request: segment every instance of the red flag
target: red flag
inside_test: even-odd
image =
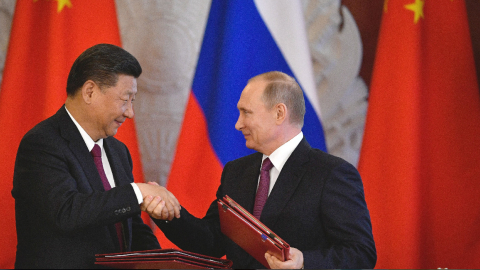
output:
[[[71,66],[76,58],[86,49],[98,43],[107,43],[121,45],[114,1],[82,1],[60,0],[55,1],[39,0],[22,1],[17,1],[12,26],[0,94],[0,124],[2,136],[0,143],[0,204],[3,210],[0,222],[0,248],[2,252],[0,258],[0,268],[13,268],[16,249],[16,239],[14,201],[11,195],[15,157],[19,143],[24,134],[35,125],[55,113],[66,100],[66,81]],[[120,129],[116,137],[128,145],[134,164],[134,176],[136,181],[143,182],[143,177],[134,123],[128,120]]]
[[[384,9],[370,93],[365,132],[359,163],[359,170],[363,178],[367,202],[371,215],[378,256],[377,268],[480,268],[480,100],[464,1],[386,0]]]
[[[215,193],[219,186],[222,171],[222,167],[209,142],[206,120],[203,114],[200,106],[194,96],[191,93],[187,103],[185,115],[178,141],[176,152],[171,170],[167,187],[176,197],[182,205],[193,215],[197,217],[203,217],[212,201],[215,199]],[[155,233],[163,248],[177,248],[177,246],[167,239],[161,230],[156,230]]]

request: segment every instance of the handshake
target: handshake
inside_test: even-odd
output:
[[[171,221],[175,217],[180,219],[180,212],[181,208],[180,204],[174,195],[164,187],[159,185],[155,182],[150,182],[146,183],[137,183],[143,197],[143,202],[140,206],[142,211],[147,212],[152,218]]]

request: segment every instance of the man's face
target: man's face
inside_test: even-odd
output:
[[[238,102],[237,107],[239,111],[239,117],[235,126],[236,129],[242,132],[246,140],[246,146],[249,148],[268,155],[276,149],[275,140],[278,136],[277,132],[276,117],[276,113],[275,109],[267,110],[263,101],[262,100],[262,95],[267,83],[261,80],[256,80],[249,83],[244,89]]]
[[[93,120],[98,138],[104,138],[115,135],[118,129],[127,118],[133,118],[134,115],[132,102],[134,101],[137,90],[137,80],[132,76],[120,74],[117,83],[114,87],[108,87],[102,90],[97,89],[97,93],[93,116]]]

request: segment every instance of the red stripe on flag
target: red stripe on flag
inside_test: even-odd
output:
[[[210,204],[216,197],[215,195],[219,185],[222,171],[222,166],[213,149],[209,139],[206,120],[198,102],[191,91],[187,104],[184,119],[178,141],[175,155],[169,177],[167,187],[176,197],[182,206],[195,216],[200,218],[204,216]],[[172,244],[158,228],[155,233],[160,242],[161,248],[178,248]]]
[[[190,93],[180,135],[178,140],[176,152],[169,177],[167,187],[177,198],[183,207],[185,207],[189,212],[198,217],[203,217],[214,198],[219,185],[223,166],[221,164],[214,151],[209,139],[206,120],[204,115],[194,95]]]

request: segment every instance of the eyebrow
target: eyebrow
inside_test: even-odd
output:
[[[129,97],[133,96],[134,99],[135,97],[137,93],[138,92],[136,92],[129,90],[128,91],[123,93],[122,95],[128,95]]]
[[[239,107],[238,110],[241,111],[248,112],[252,112],[252,110],[250,110],[244,107]]]

